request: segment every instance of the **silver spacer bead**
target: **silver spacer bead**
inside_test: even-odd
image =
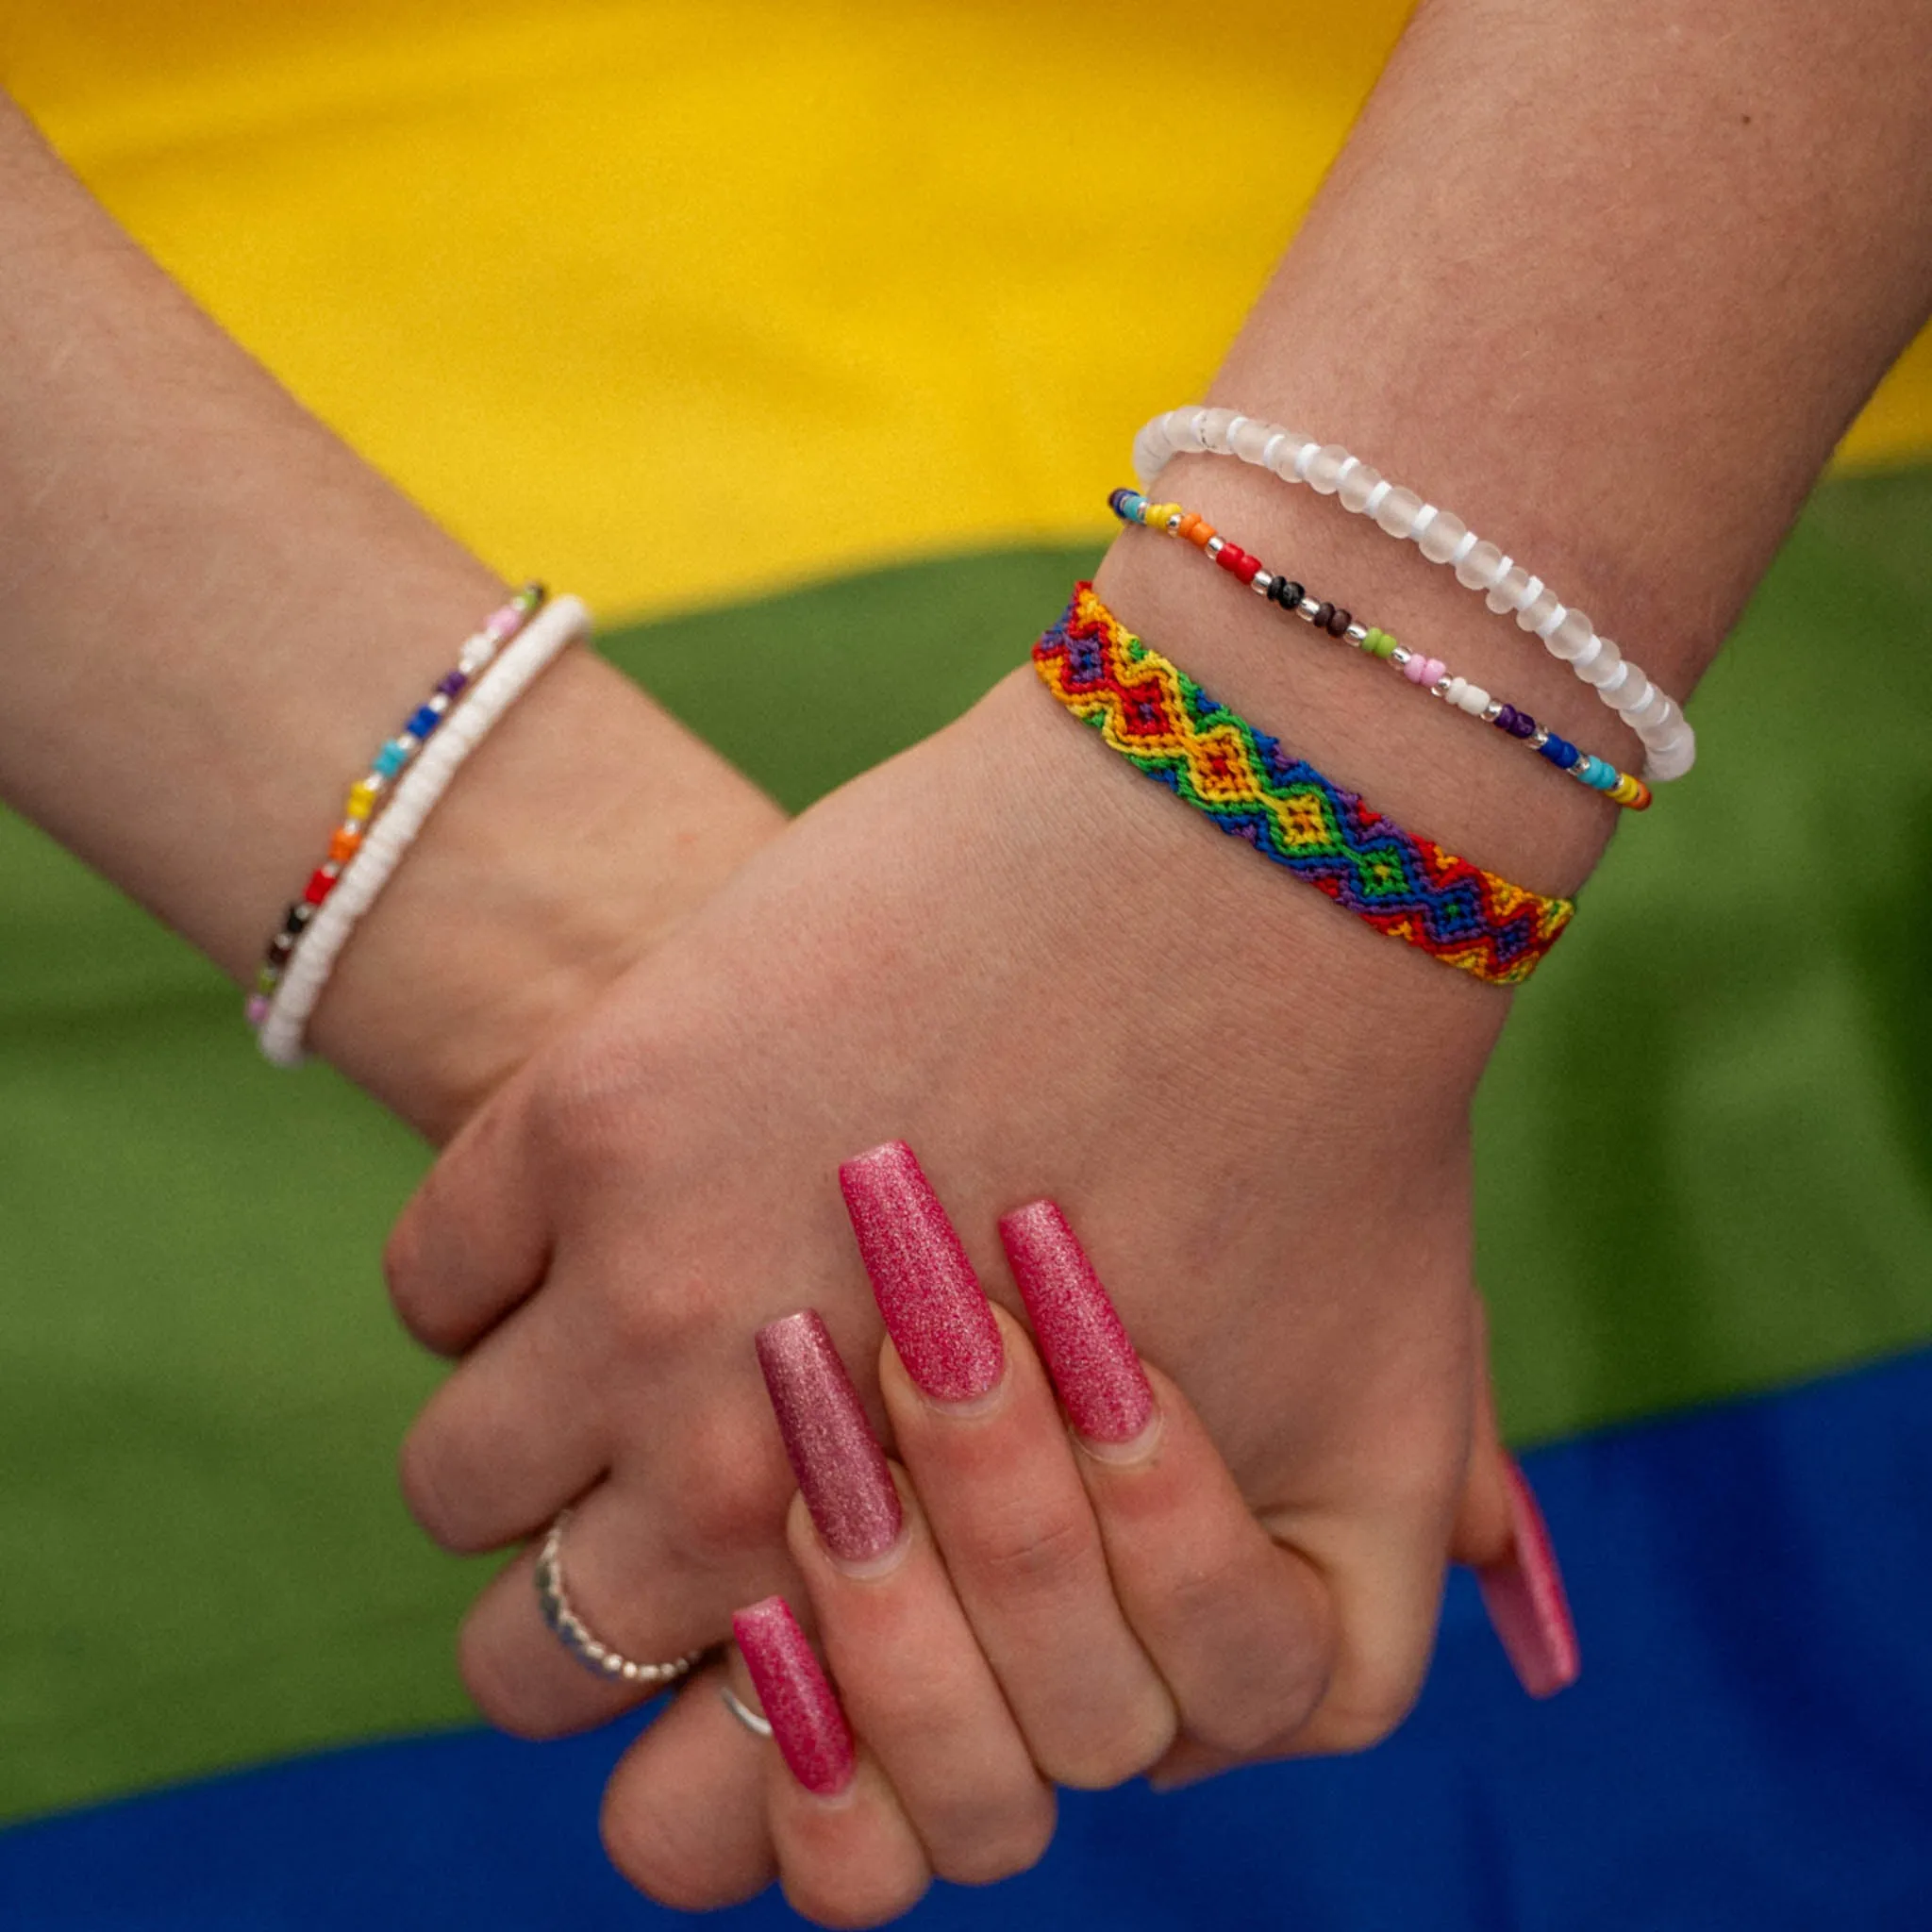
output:
[[[1267,571],[1258,571],[1251,581],[1251,588],[1259,595],[1266,597],[1274,578]]]
[[[1399,668],[1405,666],[1413,659],[1415,655],[1406,647],[1398,644],[1391,650],[1389,661]]]
[[[1296,613],[1306,621],[1312,623],[1320,608],[1320,601],[1310,597],[1305,597],[1296,607]]]
[[[1178,534],[1180,525],[1185,512],[1176,509],[1164,520],[1164,526],[1168,534],[1173,535]]]
[[[1531,751],[1541,750],[1550,741],[1551,733],[1548,727],[1541,725],[1524,742]]]
[[[1452,676],[1446,675],[1430,687],[1432,694],[1439,698],[1446,698],[1455,679]]]
[[[1481,714],[1482,721],[1493,725],[1499,718],[1503,708],[1502,701],[1493,698]]]
[[[1211,559],[1217,558],[1221,551],[1225,548],[1225,542],[1222,538],[1216,536],[1209,539],[1205,547],[1205,554]]]
[[[1359,646],[1367,640],[1367,628],[1359,624],[1351,623],[1345,629],[1343,636],[1348,642]]]

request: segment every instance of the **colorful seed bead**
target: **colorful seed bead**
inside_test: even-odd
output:
[[[1207,694],[1186,673],[1122,627],[1084,581],[1063,615],[1034,647],[1035,669],[1053,696],[1134,766],[1274,863],[1293,873],[1375,929],[1493,985],[1514,985],[1527,978],[1574,917],[1574,902],[1527,891],[1404,830]]]
[[[393,736],[385,740],[373,758],[368,772],[348,790],[341,824],[330,839],[325,862],[314,871],[268,947],[246,1011],[250,1024],[258,1028],[316,908],[329,896],[343,870],[355,857],[391,788],[450,713],[451,707],[512,638],[517,637],[546,600],[542,585],[530,584],[518,591],[464,642],[458,666],[443,675]]]
[[[1187,536],[1202,544],[1214,563],[1259,590],[1268,599],[1331,637],[1350,641],[1366,656],[1391,663],[1407,679],[1445,703],[1526,743],[1547,761],[1625,809],[1642,810],[1649,807],[1653,796],[1648,785],[1541,728],[1533,717],[1450,672],[1442,660],[1407,650],[1381,627],[1357,625],[1349,610],[1310,597],[1300,583],[1269,571],[1237,545],[1219,536],[1199,517],[1174,505],[1153,504],[1138,491],[1123,488],[1110,492],[1108,506],[1122,522]]]

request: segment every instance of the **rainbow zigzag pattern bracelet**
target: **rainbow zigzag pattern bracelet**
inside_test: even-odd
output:
[[[1034,647],[1035,668],[1054,696],[1137,768],[1374,927],[1491,984],[1512,985],[1525,980],[1574,915],[1574,902],[1529,892],[1406,831],[1207,695],[1190,676],[1121,626],[1086,582],[1080,582],[1063,616]]]

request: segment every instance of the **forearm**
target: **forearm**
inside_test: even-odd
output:
[[[1912,0],[1854,6],[1579,0],[1559,9],[1504,0],[1433,0],[1421,8],[1282,265],[1230,354],[1208,399],[1342,444],[1524,559],[1678,697],[1708,664],[1850,417],[1932,308],[1932,15]],[[1332,649],[1173,545],[1128,532],[1107,563],[1102,585],[1120,611],[1326,768],[1401,819],[1532,887],[1565,890],[1588,874],[1618,814],[1492,732],[1478,732]],[[1173,462],[1158,493],[1200,507],[1228,536],[1630,770],[1640,747],[1592,693],[1441,569],[1328,501],[1223,458]]]
[[[502,589],[493,575],[315,422],[128,242],[10,107],[0,113],[0,780],[9,800],[240,978],[251,977],[266,937],[325,844],[345,791],[381,738],[427,691]],[[774,810],[617,673],[579,652],[562,659],[471,761],[343,960],[312,1029],[316,1047],[421,1125],[441,1132],[548,1028],[646,946],[668,912],[660,887],[675,863],[686,901],[700,896],[775,825]]]

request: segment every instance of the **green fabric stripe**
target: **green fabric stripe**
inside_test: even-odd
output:
[[[375,1257],[383,1229],[424,1164],[417,1145],[325,1070],[280,1077],[250,1053],[228,990],[181,946],[17,822],[0,820],[0,1815],[13,1815],[317,1743],[462,1718],[448,1638],[481,1568],[439,1557],[410,1529],[392,1490],[393,1443],[438,1372],[401,1341],[383,1306]],[[1932,711],[1924,675],[1932,631],[1932,471],[1834,485],[1814,503],[1700,703],[1701,768],[1624,834],[1574,928],[1529,990],[1480,1102],[1481,1264],[1493,1301],[1506,1412],[1516,1434],[1533,1437],[1803,1374],[1932,1336]],[[925,563],[617,634],[609,653],[793,807],[943,722],[1017,660],[1094,553],[1046,551]]]

